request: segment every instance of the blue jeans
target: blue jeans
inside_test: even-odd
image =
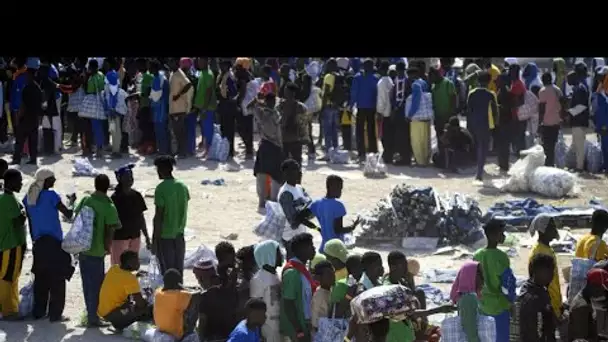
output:
[[[197,112],[192,112],[187,115],[185,121],[186,130],[187,134],[187,149],[189,153],[194,154],[196,149],[196,134]]]
[[[94,140],[96,146],[98,150],[101,150],[105,141],[104,126],[104,120],[95,119],[91,119],[92,128]]]
[[[501,313],[497,315],[491,316],[495,319],[496,331],[496,342],[508,342],[510,337],[510,310],[506,310]]]
[[[207,111],[200,111],[201,115],[203,112],[205,115],[204,120],[203,118],[199,121],[201,133],[205,140],[208,148],[211,146],[213,140],[214,130],[215,113],[212,109]]]
[[[104,257],[97,257],[79,254],[79,264],[82,281],[83,292],[86,306],[88,323],[98,322],[99,318],[97,312],[99,301],[99,295],[105,275],[104,262]]]
[[[601,147],[603,158],[603,167],[605,172],[608,172],[608,135],[603,135],[605,136],[600,136],[601,140]]]
[[[156,147],[158,152],[162,154],[169,154],[169,141],[167,121],[163,122],[154,122],[154,129],[156,141]]]
[[[326,153],[331,148],[338,149],[338,140],[339,118],[339,110],[332,108],[325,108],[322,112],[322,122],[324,133],[325,145]]]

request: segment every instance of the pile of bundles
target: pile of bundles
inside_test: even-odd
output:
[[[555,149],[555,162],[557,168],[561,168],[576,169],[576,156],[575,151],[572,145],[568,146],[565,141],[561,131]],[[585,142],[585,170],[591,173],[598,173],[602,170],[603,162],[603,157],[599,140],[595,142],[587,140]]]
[[[358,241],[376,242],[387,241],[400,241],[405,237],[434,237],[439,238],[439,245],[473,244],[483,238],[483,232],[481,228],[482,213],[476,201],[462,195],[441,198],[431,187],[415,188],[406,184],[396,185],[386,199],[381,199],[371,213],[362,214],[362,233],[357,237]]]

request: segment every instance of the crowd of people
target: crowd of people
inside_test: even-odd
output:
[[[259,173],[275,179],[281,161],[289,157],[302,164],[303,146],[307,146],[309,160],[317,158],[311,123],[317,119],[322,130],[317,143],[323,146],[321,159],[329,160],[334,150],[354,150],[359,161],[364,162],[367,153],[378,153],[378,138],[382,145],[382,158],[385,164],[426,166],[430,163],[455,171],[477,161],[476,179],[481,180],[488,152],[494,151],[498,156],[500,170],[508,170],[511,151],[518,153],[530,144],[526,137],[539,137],[547,156],[546,165],[555,165],[554,148],[562,127],[572,127],[577,172],[585,168],[585,135],[592,119],[607,158],[608,103],[605,91],[608,81],[604,76],[608,70],[603,58],[594,58],[591,75],[585,63],[579,60],[568,74],[564,58],[554,58],[552,71],[542,72],[533,61],[521,67],[515,58],[506,58],[503,65],[492,64],[492,58],[466,59],[438,58],[428,67],[424,61],[404,58],[265,58],[188,58],[61,58],[16,58],[0,63],[0,83],[3,87],[0,110],[0,145],[10,148],[9,132],[14,133],[13,164],[19,164],[23,155],[29,155],[31,163],[35,163],[38,152],[59,153],[64,149],[63,130],[71,131],[70,145],[80,145],[84,155],[95,154],[100,157],[110,150],[113,157],[119,158],[133,147],[140,153],[174,154],[183,158],[195,155],[198,147],[206,156],[213,142],[214,124],[219,124],[221,136],[229,141],[229,157],[234,157],[236,132],[242,138],[246,160],[255,158]],[[431,150],[431,124],[436,133],[438,150]],[[262,136],[256,153],[253,140],[255,130]],[[460,127],[458,117],[467,119],[466,127]],[[197,129],[200,125],[201,137],[199,145]]]

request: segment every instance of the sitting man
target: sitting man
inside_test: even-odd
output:
[[[106,274],[100,290],[99,298],[98,315],[106,320],[117,330],[123,330],[131,324],[137,321],[143,321],[151,319],[152,313],[152,308],[143,297],[141,291],[138,281],[134,272],[138,271],[140,267],[138,253],[131,251],[124,251],[120,257],[120,265],[112,265]]]
[[[441,137],[437,137],[440,139],[440,150],[433,155],[433,162],[437,167],[447,169],[454,172],[458,172],[458,169],[466,165],[466,163],[469,159],[473,145],[473,138],[469,131],[465,128],[460,127],[459,117],[455,116],[452,116],[446,125],[443,133]]]
[[[164,288],[157,290],[155,295],[154,316],[154,321],[159,331],[172,336],[179,342],[185,337],[191,335],[195,330],[198,317],[198,304],[200,300],[200,292],[193,291],[186,289],[180,284],[181,276],[178,270],[174,269],[170,269],[165,272],[163,280],[164,284]]]

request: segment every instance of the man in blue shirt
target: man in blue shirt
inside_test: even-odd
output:
[[[346,214],[346,210],[344,204],[338,199],[341,197],[343,185],[343,179],[336,175],[329,175],[326,180],[326,186],[327,192],[325,197],[317,200],[312,203],[310,208],[311,212],[315,215],[320,224],[321,228],[322,242],[319,251],[323,253],[326,242],[332,239],[339,239],[344,241],[344,234],[352,232],[360,222],[358,217],[351,226],[343,227],[343,218]]]
[[[363,64],[363,72],[358,74],[354,77],[351,89],[350,103],[350,107],[357,106],[356,126],[357,148],[359,158],[362,163],[365,159],[366,149],[364,135],[367,127],[368,150],[373,153],[377,153],[376,122],[377,84],[379,79],[374,73],[374,64],[372,60],[366,60]]]
[[[250,298],[245,305],[246,319],[242,320],[234,329],[231,333],[227,342],[261,342],[261,328],[264,324],[266,320],[266,303],[260,298]]]

